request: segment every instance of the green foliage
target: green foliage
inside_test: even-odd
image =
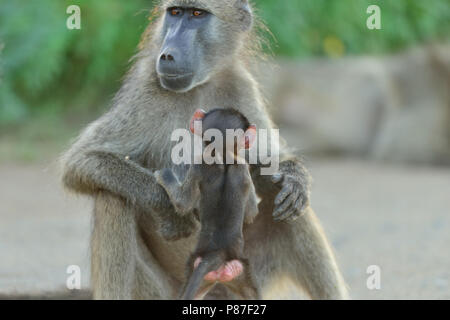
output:
[[[0,125],[19,123],[38,114],[73,113],[103,108],[119,85],[121,77],[127,69],[129,59],[135,52],[141,34],[145,27],[152,4],[152,0],[41,0],[37,1],[23,0],[0,0],[0,121]],[[450,28],[450,4],[447,0],[284,0],[254,0],[257,12],[267,24],[277,40],[273,42],[273,52],[278,55],[293,56],[338,56],[346,54],[366,54],[390,52],[413,44],[436,40],[448,40]],[[370,30],[366,28],[367,8],[371,3],[381,6],[382,30]],[[66,8],[73,3],[81,7],[81,30],[67,30],[66,25]]]
[[[436,40],[448,40],[450,36],[450,1],[446,0],[297,0],[289,1],[255,0],[260,15],[270,28],[278,42],[274,50],[276,54],[291,56],[309,56],[314,55],[325,56],[329,54],[326,44],[328,39],[333,39],[336,45],[340,45],[344,54],[372,54],[390,52],[418,43]],[[377,4],[381,10],[382,30],[369,30],[366,26],[366,21],[369,16],[366,12],[368,5]]]
[[[96,103],[103,104],[105,99],[118,87],[120,79],[127,67],[127,63],[134,51],[147,22],[146,18],[152,5],[151,1],[71,0],[73,1],[45,0],[34,1],[24,0],[12,1],[0,0],[0,41],[4,46],[1,57],[0,110],[0,124],[14,123],[37,113],[52,113],[74,108],[93,108]],[[81,30],[67,30],[66,25],[66,8],[73,3],[81,7]]]

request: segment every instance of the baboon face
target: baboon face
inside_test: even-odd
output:
[[[161,45],[159,54],[156,60],[156,69],[161,84],[165,89],[177,92],[186,92],[199,85],[208,81],[211,75],[232,63],[233,57],[239,48],[239,44],[243,34],[251,28],[251,12],[246,0],[178,0],[172,1],[168,0],[163,7],[164,11],[163,16],[160,41]]]

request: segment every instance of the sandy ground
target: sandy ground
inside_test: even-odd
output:
[[[354,160],[310,161],[309,166],[315,179],[312,199],[313,205],[335,249],[338,260],[350,289],[352,299],[413,299],[450,298],[450,197],[450,168],[407,167],[389,166]],[[0,298],[15,295],[19,297],[23,294],[40,295],[55,292],[68,292],[64,285],[68,276],[66,272],[68,265],[78,265],[81,269],[82,288],[87,289],[89,281],[89,259],[88,244],[91,203],[86,199],[65,195],[59,185],[55,168],[52,163],[44,165],[18,166],[10,165],[0,165]],[[378,265],[381,269],[381,290],[369,290],[365,284],[368,276],[366,272],[368,265]]]

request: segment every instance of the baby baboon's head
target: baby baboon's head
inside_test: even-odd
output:
[[[234,109],[221,109],[217,108],[207,112],[203,110],[199,109],[195,112],[191,120],[190,127],[192,133],[201,135],[205,142],[205,147],[215,142],[214,148],[215,146],[214,152],[219,152],[223,158],[226,154],[231,152],[235,159],[240,150],[250,148],[256,139],[256,126],[251,124],[243,114]],[[197,132],[198,126],[196,126],[196,122],[201,122],[201,132]],[[216,138],[222,138],[222,143],[217,143]]]

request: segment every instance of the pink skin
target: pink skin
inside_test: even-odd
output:
[[[212,271],[205,275],[204,280],[208,281],[227,282],[231,281],[242,273],[243,269],[242,263],[238,260],[233,260],[228,262],[217,270],[216,271]],[[201,259],[199,256],[194,263],[194,269],[199,265],[201,261]]]

